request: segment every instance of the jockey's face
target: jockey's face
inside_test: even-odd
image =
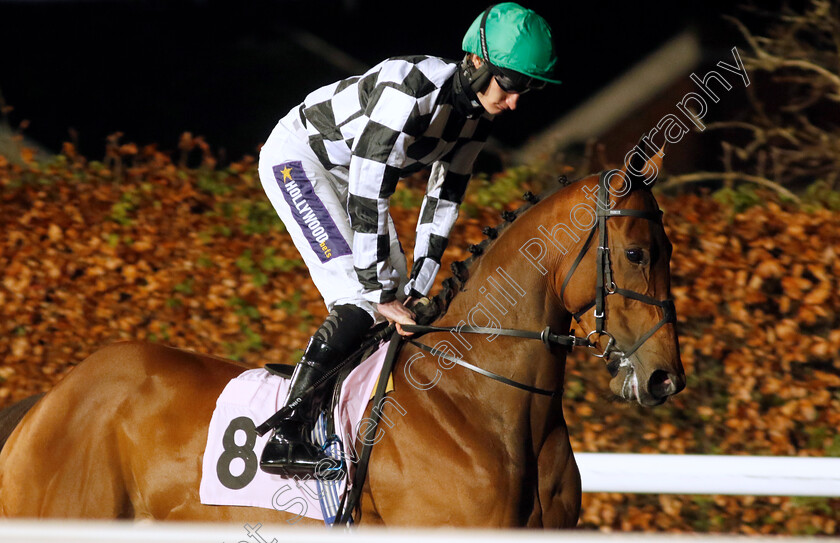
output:
[[[485,91],[477,93],[477,97],[486,111],[491,114],[497,114],[507,110],[515,110],[520,96],[518,93],[508,93],[501,89],[494,77]]]
[[[510,93],[503,90],[499,85],[494,76],[485,90],[477,93],[477,97],[486,111],[491,114],[498,114],[506,110],[515,110],[520,96],[518,93]],[[480,66],[482,61],[479,57],[474,55],[473,62],[476,67]]]

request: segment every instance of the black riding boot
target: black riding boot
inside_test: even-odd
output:
[[[328,383],[303,399],[299,405],[279,424],[265,446],[260,459],[260,467],[263,471],[289,478],[296,475],[301,478],[315,474],[318,463],[323,461],[321,472],[325,473],[324,467],[335,464],[320,446],[312,443],[311,432],[321,411],[323,399],[332,391]],[[292,376],[289,392],[284,405],[297,398],[308,388],[324,375],[338,361],[335,349],[318,339],[312,338],[301,360],[297,365]]]

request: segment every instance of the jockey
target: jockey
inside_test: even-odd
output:
[[[462,41],[465,57],[460,63],[429,56],[388,58],[360,76],[351,77],[313,91],[278,123],[260,152],[259,171],[264,190],[289,232],[329,310],[329,316],[312,337],[293,374],[286,403],[290,403],[347,355],[376,321],[389,320],[403,336],[402,324],[415,324],[410,304],[427,294],[434,281],[477,156],[489,134],[495,114],[515,109],[522,94],[558,81],[554,78],[556,55],[548,23],[534,12],[511,2],[491,6],[475,19]],[[260,466],[264,471],[289,477],[314,474],[317,463],[329,457],[309,437],[329,387],[321,387],[319,394],[311,394],[278,426],[263,450]],[[431,165],[431,171],[416,230],[414,261],[410,276],[389,209],[389,200],[399,180]]]

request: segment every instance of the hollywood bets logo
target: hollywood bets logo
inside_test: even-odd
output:
[[[291,173],[292,169],[287,165],[279,171],[283,176],[284,187],[289,197],[290,205],[297,210],[299,223],[308,228],[312,238],[317,242],[324,256],[323,260],[329,260],[333,255],[332,250],[327,243],[330,239],[330,236],[307,201],[298,184],[292,177]]]

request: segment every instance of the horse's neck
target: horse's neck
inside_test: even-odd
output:
[[[539,331],[550,325],[553,333],[567,333],[571,318],[557,298],[551,285],[555,278],[551,272],[544,274],[518,250],[537,232],[541,214],[536,209],[516,220],[469,270],[470,276],[463,289],[453,300],[445,316],[437,321],[441,325],[455,326],[461,324]],[[527,385],[562,392],[565,364],[565,350],[556,346],[550,353],[540,341],[500,336],[495,337],[470,334],[453,334],[450,343],[464,359],[475,365]],[[462,369],[452,369],[449,378],[441,379],[442,391],[449,391],[453,397],[468,398],[470,411],[488,417],[505,419],[504,430],[509,431],[518,425],[532,434],[542,434],[541,428],[557,423],[559,398],[554,401],[542,396],[526,392]]]

